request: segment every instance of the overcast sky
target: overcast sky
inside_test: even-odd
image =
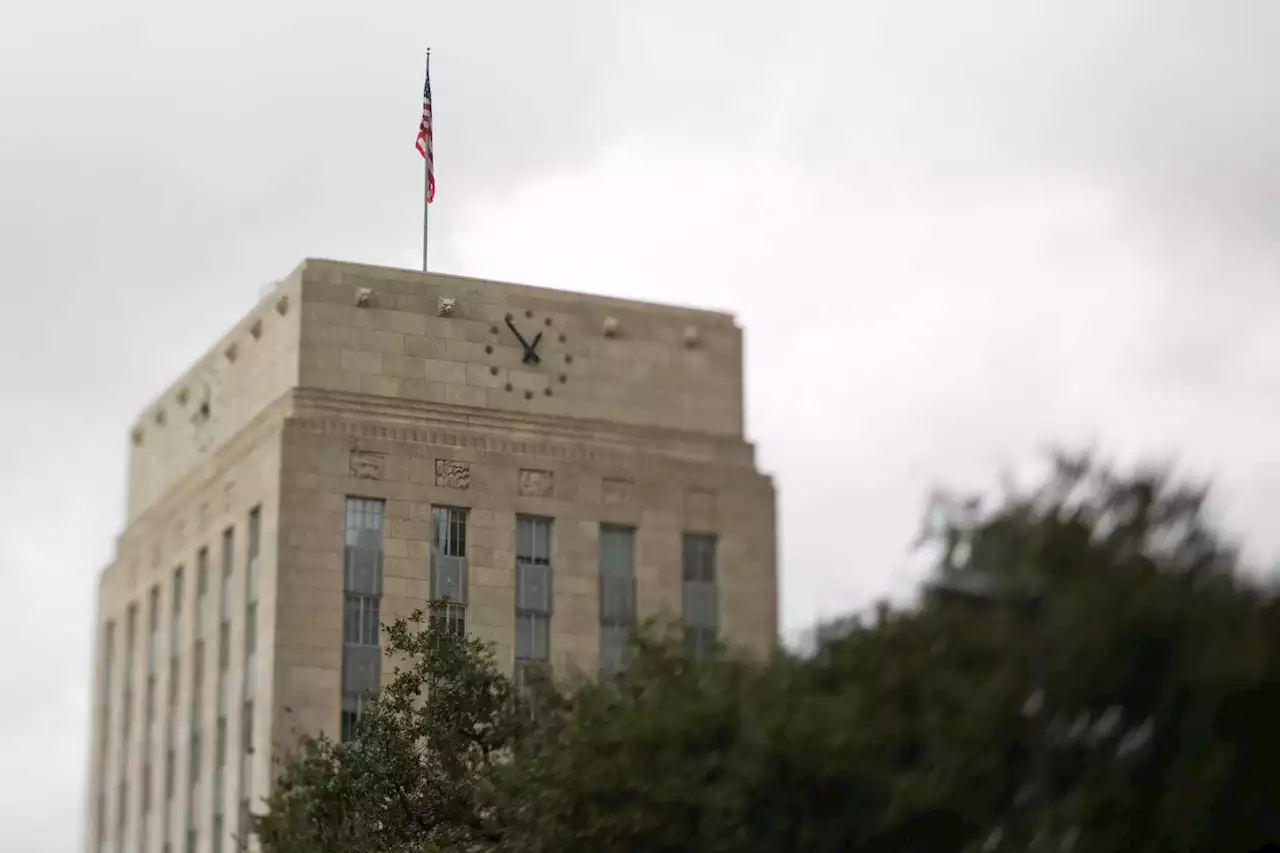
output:
[[[127,432],[135,414],[254,303],[261,288],[309,255],[413,268],[420,257],[421,162],[414,151],[424,47],[433,47],[438,197],[432,208],[432,267],[447,272],[734,310],[748,330],[749,434],[780,489],[784,630],[911,588],[905,553],[928,489],[938,481],[983,486],[1047,442],[1095,442],[1109,453],[1171,455],[1220,484],[1220,510],[1264,560],[1276,553],[1280,507],[1280,105],[1280,4],[1270,0],[948,0],[459,2],[224,2],[199,5],[118,0],[23,5],[0,24],[0,471],[0,571],[6,603],[0,664],[0,849],[39,853],[78,849],[87,759],[91,619],[95,581],[121,524]]]

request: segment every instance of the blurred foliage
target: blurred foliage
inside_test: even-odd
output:
[[[1009,490],[989,511],[975,497],[938,495],[928,515],[923,540],[937,551],[939,583],[977,577],[1003,594],[966,602],[935,587],[911,608],[879,607],[872,618],[850,619],[806,656],[780,652],[771,661],[742,660],[724,652],[705,664],[686,659],[676,638],[653,623],[637,634],[632,665],[615,678],[514,690],[483,643],[455,636],[420,613],[388,627],[386,646],[400,666],[348,745],[308,736],[285,759],[265,815],[254,820],[264,853],[398,853],[402,851],[611,851],[739,853],[749,851],[961,851],[1051,849],[1161,853],[1249,851],[1280,837],[1280,755],[1271,734],[1280,720],[1280,606],[1272,588],[1242,574],[1237,553],[1205,517],[1205,489],[1178,484],[1161,468],[1119,474],[1087,457],[1060,455],[1046,481],[1030,491]]]

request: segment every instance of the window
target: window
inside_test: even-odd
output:
[[[180,566],[174,570],[170,633],[170,651],[171,657],[175,658],[179,655],[182,642],[182,602],[184,591],[184,569]]]
[[[256,507],[250,511],[248,518],[246,577],[246,602],[256,602],[258,598],[259,564],[261,529],[261,507]]]
[[[193,786],[199,781],[201,774],[201,735],[198,729],[192,732],[190,739],[190,749],[188,761],[189,767],[189,781]]]
[[[682,555],[684,635],[685,652],[695,659],[706,660],[714,648],[718,630],[718,598],[716,582],[716,537],[710,534],[687,533],[683,536]]]
[[[230,622],[227,620],[221,622],[219,629],[218,652],[218,668],[220,672],[226,672],[229,668],[230,638]]]
[[[256,671],[258,592],[259,560],[261,515],[260,507],[256,507],[249,513],[248,526],[248,546],[245,594],[243,695],[247,698],[253,696],[256,683]]]
[[[546,662],[550,660],[550,622],[552,608],[551,519],[518,515],[516,534],[516,641],[515,656],[518,661]]]
[[[223,838],[223,818],[221,814],[215,814],[213,818],[212,829],[212,849],[213,853],[221,853]]]
[[[238,849],[244,850],[248,849],[250,826],[250,802],[248,798],[241,798],[238,814],[238,820],[236,837]]]
[[[160,591],[158,586],[152,586],[149,595],[149,602],[147,664],[147,671],[149,675],[154,675],[158,667],[160,650],[159,646],[160,634],[159,616],[160,602]]]
[[[224,621],[230,618],[231,581],[234,567],[234,528],[228,527],[222,533],[222,567],[219,606],[220,620]]]
[[[125,761],[127,757],[129,737],[131,725],[133,690],[133,675],[137,613],[137,604],[131,604],[127,610],[126,625],[126,654],[124,664],[124,684],[121,713],[122,719],[122,737],[121,762]]]
[[[197,554],[197,596],[194,610],[195,614],[195,635],[197,639],[203,638],[206,609],[208,602],[208,551],[207,547],[201,547]]]
[[[170,746],[166,752],[164,784],[165,796],[166,800],[171,800],[174,796],[176,764],[176,756],[174,747]]]
[[[384,503],[380,500],[347,498],[345,516],[343,653],[340,736],[347,741],[355,730],[355,724],[368,699],[377,692],[380,678],[379,623],[382,586],[382,534]]]
[[[459,635],[466,634],[466,608],[468,601],[468,584],[466,555],[467,509],[438,506],[432,508],[431,598],[437,602],[448,598],[448,603],[434,611],[433,618],[444,621],[450,629]]]
[[[102,643],[102,662],[100,688],[99,757],[100,776],[99,781],[99,790],[104,791],[106,787],[106,772],[110,741],[111,701],[113,686],[115,625],[115,621],[109,621],[104,625]],[[99,820],[105,820],[105,816],[99,811]]]
[[[214,773],[212,789],[212,809],[215,829],[213,838],[214,850],[220,849],[222,835],[218,829],[222,820],[226,758],[227,712],[230,700],[229,693],[230,672],[231,596],[234,562],[234,528],[228,527],[223,531],[221,545],[221,569],[218,605],[218,676],[216,706]]]
[[[379,618],[380,602],[378,596],[348,593],[345,598],[344,617],[344,640],[347,645],[368,646],[377,647],[379,640]]]
[[[466,557],[467,510],[463,508],[437,506],[432,508],[434,548],[443,556],[454,557]]]
[[[215,816],[215,820],[221,817],[224,811],[225,779],[225,768],[221,765],[215,766],[212,790],[212,806],[211,811]]]
[[[180,667],[179,660],[176,656],[170,659],[168,685],[168,705],[170,716],[176,708],[179,694],[180,678]],[[172,725],[172,719],[169,724]]]
[[[634,569],[635,528],[601,524],[599,536],[600,648],[600,668],[603,673],[618,673],[626,666],[630,636],[636,624],[636,585]]]
[[[240,726],[242,749],[238,751],[239,779],[239,790],[242,801],[238,839],[240,849],[247,849],[247,827],[246,818],[251,787],[251,756],[253,752],[253,701],[257,676],[256,657],[258,641],[258,628],[257,621],[260,550],[261,544],[261,507],[254,507],[248,515],[247,554],[245,590],[244,660],[241,721]],[[376,632],[377,618],[375,614],[374,620]]]
[[[204,666],[204,657],[205,645],[203,641],[197,641],[193,648],[192,671],[192,691],[190,709],[192,726],[198,728],[202,709],[202,693]]]
[[[352,693],[344,693],[342,697],[340,737],[343,742],[348,742],[354,739],[360,717],[368,703],[373,700],[371,696],[354,692]]]
[[[127,813],[128,790],[126,782],[122,779],[117,783],[116,822],[116,838],[119,845],[123,847]]]
[[[145,688],[144,711],[144,729],[148,736],[153,726],[155,713],[154,712],[156,686],[157,678],[153,675],[148,675]]]
[[[241,730],[243,742],[243,752],[246,754],[253,754],[253,735],[254,707],[253,702],[246,702],[243,707],[242,712],[242,717]]]
[[[97,795],[95,811],[96,817],[96,844],[100,850],[105,850],[107,845],[107,821],[106,810],[107,806],[106,802],[105,791],[100,789]]]

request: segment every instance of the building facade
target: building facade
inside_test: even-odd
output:
[[[94,853],[215,853],[241,849],[249,813],[268,791],[274,758],[303,731],[345,738],[383,676],[379,624],[448,596],[450,625],[494,643],[500,663],[519,679],[533,666],[559,674],[616,670],[632,627],[652,614],[683,621],[688,651],[700,656],[715,639],[748,653],[770,654],[778,626],[774,490],[743,434],[742,333],[729,315],[441,275],[310,260],[279,284],[234,329],[142,414],[132,429],[126,525],[99,588],[87,848]]]

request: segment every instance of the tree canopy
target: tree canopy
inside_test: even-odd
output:
[[[1280,716],[1280,606],[1271,588],[1243,573],[1237,552],[1205,515],[1205,489],[1176,482],[1161,468],[1118,473],[1087,458],[1060,456],[1046,480],[1030,491],[1009,490],[991,509],[971,496],[939,496],[923,535],[938,556],[932,584],[915,606],[880,609],[825,636],[815,651],[753,662],[724,651],[704,663],[688,659],[662,625],[652,624],[636,637],[632,664],[618,677],[516,691],[497,666],[490,648],[420,614],[387,626],[385,646],[399,667],[347,745],[309,736],[288,757],[255,828],[265,853],[363,853],[367,851],[649,851],[933,851],[1061,849],[1163,853],[1249,851],[1280,839],[1280,763],[1270,735]],[[955,595],[977,577],[987,594]]]

